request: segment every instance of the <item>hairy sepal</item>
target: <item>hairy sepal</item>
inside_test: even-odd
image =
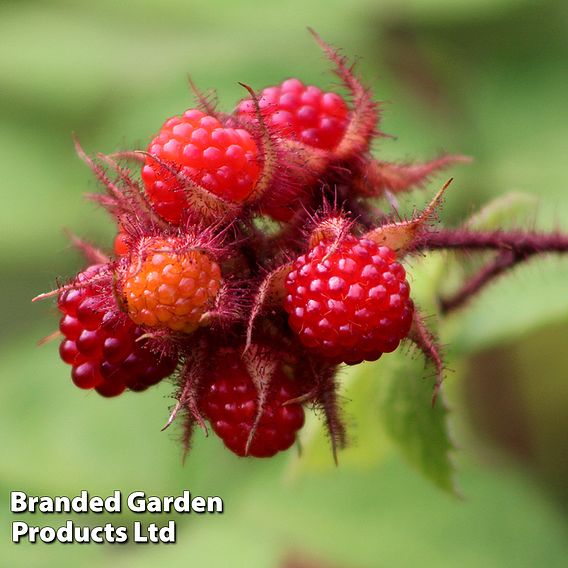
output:
[[[281,357],[271,349],[264,345],[255,344],[251,344],[243,356],[243,363],[256,388],[257,394],[257,408],[255,418],[248,437],[245,448],[245,455],[249,455],[249,450],[264,412],[268,394],[272,380],[280,365]]]
[[[95,159],[87,155],[76,138],[74,138],[75,149],[79,157],[84,161],[94,174],[105,190],[105,194],[87,194],[87,198],[104,207],[115,219],[128,218],[135,220],[136,224],[149,231],[152,227],[166,228],[167,222],[154,212],[138,182],[132,178],[129,170],[118,163],[111,157],[99,153]]]
[[[435,334],[427,326],[422,315],[418,309],[414,309],[413,320],[408,339],[418,347],[425,357],[427,362],[431,363],[435,370],[435,383],[432,398],[432,407],[435,404],[444,378],[445,370],[445,365],[442,353]]]
[[[331,214],[330,216],[324,217],[317,222],[310,235],[309,240],[309,245],[310,249],[321,243],[331,243],[331,250],[341,242],[350,232],[354,223],[339,214]]]
[[[218,332],[223,333],[236,323],[246,321],[245,315],[245,311],[243,306],[246,295],[246,287],[245,283],[236,281],[224,281],[220,289],[215,298],[215,304],[213,308],[205,313],[200,319],[199,323],[200,327],[214,327]]]
[[[279,166],[276,177],[272,181],[269,190],[265,191],[260,203],[261,209],[277,220],[291,222],[296,213],[302,214],[312,198],[318,185],[318,181],[323,177],[333,157],[330,152],[309,146],[298,141],[287,138],[279,138]],[[288,214],[283,218],[271,212],[279,209],[286,209]]]
[[[352,106],[350,120],[343,138],[333,152],[334,158],[338,160],[345,160],[367,151],[372,138],[378,135],[377,126],[379,117],[378,104],[373,100],[371,90],[363,86],[353,71],[355,66],[349,63],[347,58],[339,53],[322,39],[312,28],[307,28],[326,56],[335,67],[335,73],[341,80],[350,93]]]
[[[196,84],[190,76],[188,76],[188,83],[195,100],[197,108],[206,114],[206,115],[215,117],[219,122],[223,122],[225,118],[225,115],[217,110],[218,100],[217,92],[215,90],[211,90],[204,92],[198,88]]]
[[[336,378],[337,366],[306,355],[305,362],[298,370],[300,382],[306,387],[306,393],[294,400],[288,402],[312,403],[316,410],[321,412],[323,421],[328,434],[333,458],[336,464],[338,463],[338,451],[347,445],[347,436],[338,395],[338,386]]]
[[[175,164],[167,162],[150,153],[146,152],[140,151],[141,154],[156,162],[156,164],[174,178],[179,185],[176,191],[183,192],[187,205],[183,213],[181,225],[189,225],[198,222],[212,223],[217,222],[221,219],[229,221],[237,217],[243,208],[241,204],[228,201],[213,193],[183,174]]]
[[[65,234],[73,246],[78,250],[79,250],[89,265],[96,264],[106,264],[110,262],[110,257],[101,250],[92,244],[83,239],[82,239],[69,230],[65,229]]]
[[[166,430],[174,421],[181,411],[184,415],[183,432],[182,439],[184,451],[183,455],[184,459],[189,451],[194,428],[196,424],[200,426],[207,437],[208,433],[207,425],[199,410],[199,400],[202,383],[207,374],[211,353],[206,341],[202,340],[194,345],[193,349],[188,352],[182,370],[179,375],[178,387],[176,394],[176,403],[162,431]]]
[[[430,203],[421,213],[411,220],[385,224],[366,233],[364,237],[376,243],[381,246],[387,246],[401,256],[410,250],[419,239],[437,213],[441,205],[446,190],[452,182],[451,178],[435,196]]]
[[[271,306],[276,306],[281,307],[285,296],[285,288],[284,284],[287,276],[292,268],[292,263],[286,263],[267,274],[263,281],[262,281],[254,298],[252,308],[248,322],[245,348],[245,352],[251,347],[254,328],[257,319],[265,309]]]
[[[367,197],[379,197],[384,195],[387,191],[396,194],[423,187],[435,174],[455,164],[462,163],[468,163],[472,160],[468,156],[454,155],[443,155],[438,158],[422,163],[391,163],[368,158],[360,165],[359,170],[354,178],[352,187],[355,192]]]
[[[40,301],[49,298],[57,296],[69,290],[76,289],[83,289],[89,287],[94,287],[98,292],[97,296],[100,303],[96,308],[105,311],[111,311],[116,308],[113,298],[113,286],[116,266],[114,262],[104,264],[94,264],[65,283],[48,292],[40,294],[32,299],[32,302]]]
[[[289,206],[303,196],[307,185],[313,184],[321,170],[316,168],[315,160],[308,148],[301,144],[295,144],[287,138],[281,136],[279,129],[273,126],[268,119],[267,111],[260,108],[258,96],[250,86],[240,83],[247,91],[252,101],[255,113],[255,121],[233,118],[237,125],[245,127],[252,135],[260,151],[262,167],[260,176],[253,190],[244,202],[255,209],[270,210],[276,207]]]

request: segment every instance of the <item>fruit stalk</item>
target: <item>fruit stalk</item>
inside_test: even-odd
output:
[[[546,233],[519,231],[471,231],[466,229],[459,228],[455,229],[443,229],[424,233],[421,238],[413,247],[413,251],[443,250],[474,251],[478,252],[497,251],[497,255],[472,276],[452,295],[439,301],[442,314],[447,314],[463,307],[477,294],[497,278],[506,273],[518,264],[526,261],[536,255],[549,253],[560,254],[568,252],[568,235],[558,232]]]
[[[446,249],[452,250],[473,251],[511,250],[524,259],[535,254],[552,253],[563,253],[568,252],[568,235],[560,232],[544,233],[523,231],[519,230],[509,231],[498,230],[494,231],[473,231],[462,228],[454,228],[448,229],[442,228],[434,231],[424,232],[421,238],[412,247],[412,251],[422,251]]]

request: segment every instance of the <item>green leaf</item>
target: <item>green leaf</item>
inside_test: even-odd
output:
[[[516,224],[522,219],[533,215],[539,199],[534,195],[518,192],[510,192],[492,200],[470,217],[466,224],[471,229],[477,230],[502,228]]]
[[[383,460],[391,446],[388,438],[381,425],[378,412],[378,394],[376,378],[371,373],[361,372],[360,368],[352,367],[346,369],[341,375],[341,391],[340,395],[344,402],[342,411],[348,426],[349,446],[339,452],[338,459],[339,467],[358,470],[373,468]],[[287,474],[291,479],[308,472],[324,472],[335,468],[330,444],[325,427],[320,418],[310,413],[307,417],[306,424],[302,430],[300,439],[301,451],[292,457]]]
[[[568,282],[568,259],[555,256],[549,256],[545,258],[529,260],[527,264],[514,268],[510,274],[502,277],[486,289],[468,305],[445,320],[443,326],[444,341],[454,355],[470,354],[499,344],[510,343],[531,332],[555,323],[568,321],[568,296],[566,292],[566,282]]]
[[[399,352],[385,358],[380,368],[378,387],[380,394],[380,415],[385,430],[406,459],[424,475],[442,489],[452,493],[457,493],[454,478],[454,465],[451,458],[451,453],[454,448],[448,430],[448,411],[443,399],[443,392],[439,395],[435,405],[431,404],[434,381],[424,378],[424,364],[420,355],[413,357],[408,353]]]
[[[291,487],[266,480],[243,502],[240,523],[249,527],[247,541],[264,543],[271,538],[275,544],[283,547],[282,556],[291,551],[320,564],[333,566],[398,567],[424,567],[447,566],[499,568],[513,564],[517,567],[539,565],[539,554],[545,566],[561,566],[562,554],[568,549],[561,517],[555,509],[555,505],[536,492],[528,479],[506,467],[491,476],[463,462],[463,487],[468,499],[466,503],[442,495],[429,483],[417,476],[398,460],[387,459],[379,471],[354,471],[341,467],[332,473],[305,475]],[[185,553],[179,550],[180,559],[189,556],[196,562],[196,540],[187,539]],[[221,554],[227,547],[211,547],[208,554]],[[228,556],[227,565],[236,565],[232,559]]]
[[[422,354],[414,350],[408,351],[399,348],[395,353],[384,356],[377,366],[380,417],[385,430],[398,447],[404,457],[425,476],[442,489],[457,494],[454,478],[454,465],[451,458],[451,452],[453,448],[448,426],[448,411],[444,401],[443,390],[439,393],[435,406],[432,405],[432,397],[435,381],[434,377],[424,378],[426,372]],[[412,283],[412,294],[419,312],[422,316],[436,314],[436,300],[440,281],[444,273],[445,255],[437,254],[414,262],[410,270]],[[428,325],[431,331],[435,333],[436,318],[429,318]]]

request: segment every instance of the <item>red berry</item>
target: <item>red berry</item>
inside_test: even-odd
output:
[[[126,389],[126,385],[119,382],[114,382],[106,381],[95,388],[96,392],[102,396],[107,397],[112,397],[120,395]]]
[[[226,447],[239,456],[245,456],[246,444],[257,414],[258,402],[258,390],[238,355],[229,354],[221,356],[212,372],[210,380],[201,396],[200,407],[215,432],[223,441]],[[292,446],[296,438],[296,432],[304,425],[304,411],[300,403],[283,404],[299,395],[297,386],[282,370],[278,370],[272,378],[263,411],[247,455],[257,457],[270,457]]]
[[[117,256],[123,256],[127,255],[129,251],[128,238],[125,232],[119,231],[116,236],[114,242],[114,251]]]
[[[103,396],[116,396],[128,388],[132,390],[144,390],[174,372],[177,363],[175,359],[166,357],[159,359],[135,340],[143,334],[143,330],[121,313],[103,310],[100,295],[92,285],[83,288],[71,289],[61,294],[58,301],[58,307],[63,315],[60,322],[60,329],[65,338],[60,345],[60,355],[62,360],[72,366],[72,379],[76,386],[83,389],[94,389]],[[133,365],[131,358],[136,359]]]
[[[304,345],[320,355],[333,361],[355,364],[365,360],[376,360],[384,353],[393,351],[408,334],[412,322],[413,304],[409,296],[409,285],[405,278],[405,269],[397,262],[395,253],[389,247],[380,246],[369,240],[348,236],[336,247],[326,243],[320,243],[295,261],[294,265],[285,282],[287,294],[284,306],[289,315],[289,324]]]
[[[292,78],[285,81],[280,85],[266,88],[262,91],[259,101],[259,105],[264,111],[270,124],[280,130],[283,136],[302,142],[307,145],[326,150],[333,150],[344,136],[348,122],[348,107],[341,96],[332,92],[324,92],[316,86],[305,86],[300,80]],[[254,108],[252,100],[246,98],[237,106],[237,113],[241,116],[254,119]]]
[[[89,389],[94,388],[102,384],[104,381],[97,368],[96,362],[87,361],[80,363],[76,361],[72,368],[72,379],[76,386],[83,389]]]
[[[149,145],[148,152],[168,167],[165,167],[155,159],[148,157],[142,169],[142,177],[147,193],[157,212],[167,219],[175,223],[179,223],[187,206],[186,189],[177,177],[176,172],[186,177],[213,193],[231,202],[243,202],[252,191],[260,174],[260,169],[257,145],[249,132],[239,128],[226,128],[215,118],[195,109],[189,109],[181,117],[175,116],[166,121],[158,134]]]

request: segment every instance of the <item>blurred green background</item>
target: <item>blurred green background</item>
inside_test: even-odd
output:
[[[488,200],[512,191],[525,192],[538,200],[514,200],[516,225],[568,229],[568,114],[568,4],[561,0],[370,0],[199,2],[184,0],[0,1],[1,285],[0,404],[0,563],[4,566],[169,566],[326,568],[444,566],[562,566],[568,554],[568,349],[568,262],[556,258],[537,260],[494,285],[465,311],[452,317],[439,328],[452,371],[446,383],[460,499],[439,490],[407,462],[421,465],[411,451],[394,443],[379,416],[384,407],[374,399],[406,352],[344,374],[354,449],[346,451],[335,469],[315,423],[309,425],[304,458],[286,454],[268,462],[236,459],[215,439],[204,440],[200,433],[184,467],[175,432],[160,433],[171,403],[169,384],[142,395],[130,394],[111,401],[75,389],[53,343],[36,348],[36,341],[56,328],[55,309],[48,303],[32,305],[29,299],[80,268],[80,258],[68,246],[60,228],[67,227],[108,247],[114,231],[105,215],[82,197],[97,186],[74,152],[70,133],[75,132],[89,153],[144,146],[165,118],[192,105],[185,78],[189,72],[201,88],[216,87],[227,110],[243,95],[238,80],[259,88],[292,75],[327,88],[334,86],[325,61],[305,30],[307,24],[359,62],[359,72],[384,104],[382,129],[398,139],[380,141],[375,154],[387,159],[427,159],[443,149],[475,156],[474,165],[452,169],[454,180],[442,218],[449,224],[460,222]],[[179,518],[176,546],[9,545],[8,492],[19,488],[35,495],[76,495],[82,488],[99,495],[137,490],[160,495],[177,494],[186,488],[199,495],[216,494],[224,497],[226,512],[221,516]],[[428,190],[409,195],[409,205],[421,207],[446,176],[440,176]],[[35,515],[27,520],[41,524],[67,520]],[[430,300],[439,288],[414,282]],[[415,358],[412,380],[419,381],[423,363]],[[107,522],[94,516],[75,518],[79,524]],[[133,521],[129,515],[111,519],[116,525]]]

